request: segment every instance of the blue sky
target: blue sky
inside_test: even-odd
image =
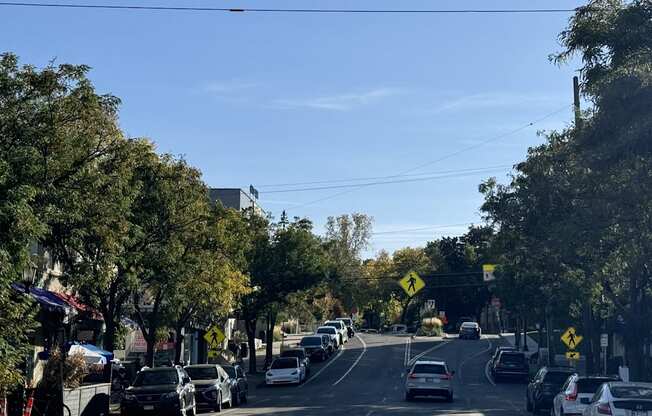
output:
[[[327,216],[361,211],[374,217],[374,235],[368,256],[382,249],[391,251],[404,246],[420,246],[437,237],[462,233],[466,223],[480,222],[478,183],[491,175],[505,181],[512,165],[524,158],[528,147],[541,142],[536,130],[564,128],[572,119],[572,81],[578,63],[559,67],[548,62],[548,55],[560,49],[556,36],[566,25],[570,14],[500,15],[340,15],[144,12],[19,8],[1,7],[0,50],[17,53],[23,62],[43,66],[50,60],[91,65],[90,76],[100,92],[109,92],[122,98],[121,124],[128,135],[150,137],[161,151],[182,155],[202,170],[206,183],[213,187],[259,187],[263,207],[278,217],[282,211],[312,219],[320,233]],[[184,5],[224,7],[423,8],[573,8],[583,2],[555,0],[409,1],[276,1],[106,0],[106,4]],[[410,174],[448,172],[445,178],[343,189],[280,193],[264,192],[290,188],[265,185],[395,175],[411,170]],[[484,142],[557,112],[531,127],[481,146]],[[454,172],[491,167],[483,172]]]

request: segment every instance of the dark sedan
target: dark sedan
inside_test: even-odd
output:
[[[569,377],[575,373],[574,369],[566,367],[542,367],[528,385],[526,392],[526,409],[536,414],[542,410],[547,410],[551,409],[555,396],[561,391],[562,387]]]
[[[513,351],[506,350],[508,351],[501,351],[496,359],[492,363],[491,373],[496,382],[509,378],[527,381],[529,376],[529,366],[527,358],[523,352]]]

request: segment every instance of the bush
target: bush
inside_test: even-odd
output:
[[[87,365],[83,353],[75,353],[67,357],[63,366],[63,379],[65,388],[76,388],[81,386],[83,379],[88,373]],[[63,359],[63,355],[59,349],[55,348],[51,352],[47,363],[45,367],[43,382],[48,386],[55,386],[60,385],[59,376],[61,363]]]
[[[435,317],[425,318],[422,321],[421,327],[419,331],[420,335],[431,336],[441,336],[443,333],[443,323],[439,318]]]

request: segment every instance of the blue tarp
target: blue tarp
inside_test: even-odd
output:
[[[69,348],[69,353],[76,352],[81,352],[85,356],[90,358],[95,357],[104,357],[105,361],[101,364],[106,364],[110,362],[114,359],[114,354],[98,347],[92,344],[88,344],[72,343]]]

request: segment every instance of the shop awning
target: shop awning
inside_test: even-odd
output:
[[[95,320],[103,320],[102,316],[99,311],[91,307],[80,302],[76,296],[67,293],[63,293],[53,292],[55,296],[61,299],[80,312],[84,312],[90,315],[91,318]]]
[[[24,294],[28,294],[40,304],[43,309],[52,312],[59,312],[67,316],[72,312],[74,312],[74,308],[72,307],[65,301],[59,297],[53,292],[47,290],[32,286],[29,289],[29,293],[27,293],[25,286],[21,283],[12,283],[11,286],[16,291]]]

